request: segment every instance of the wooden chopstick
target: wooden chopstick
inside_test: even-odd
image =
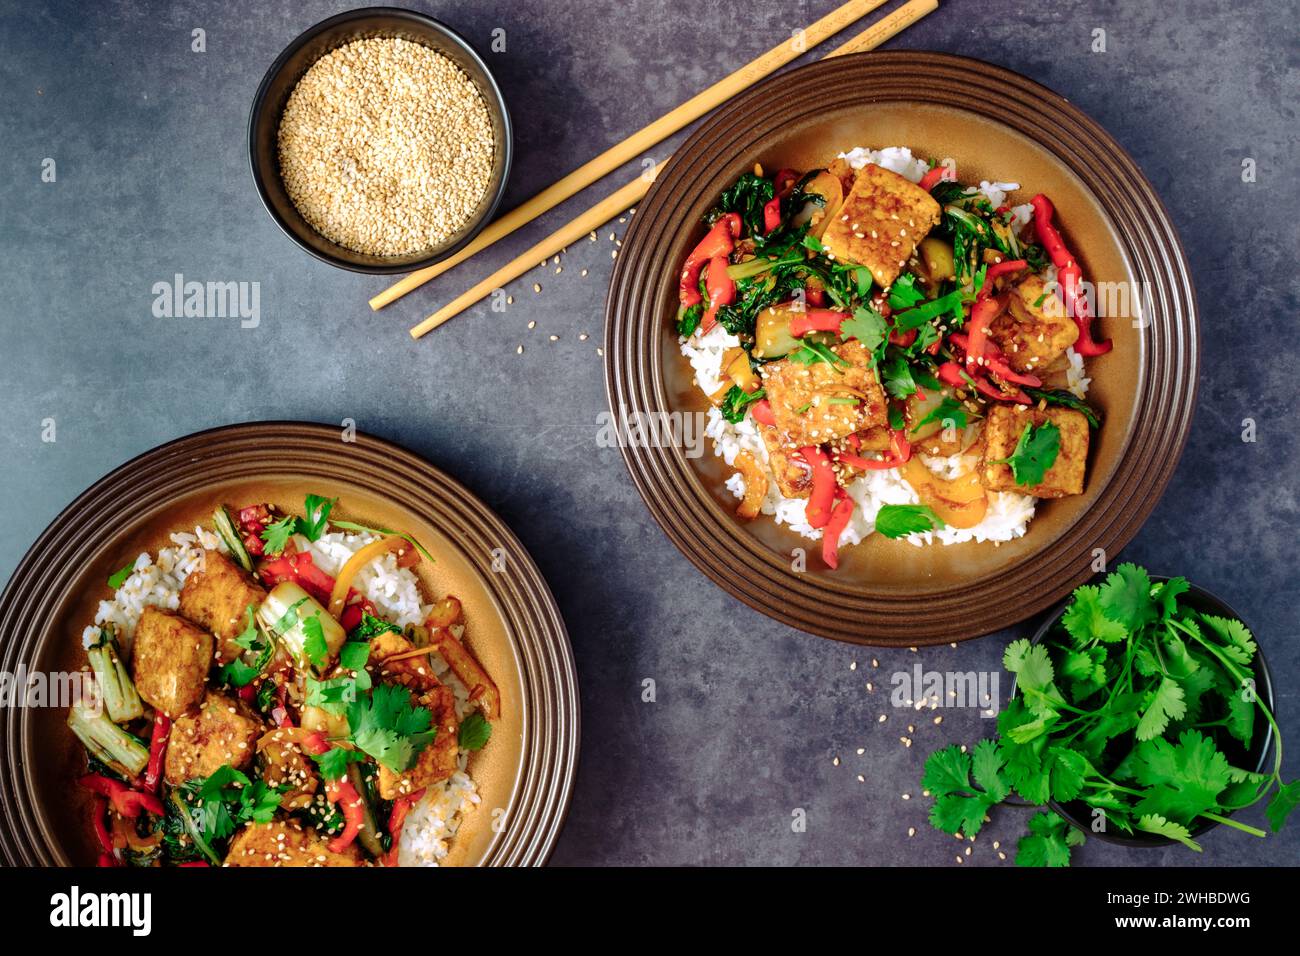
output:
[[[537,263],[555,255],[643,199],[663,163],[657,165],[587,210],[574,220],[545,238],[410,329],[410,336],[417,339],[525,273]],[[870,50],[890,39],[938,7],[938,0],[912,0],[844,44],[830,51],[825,58]]]
[[[740,92],[794,60],[851,24],[884,4],[888,0],[851,0],[812,24],[796,38],[788,39],[599,155],[516,208],[494,220],[462,250],[442,261],[410,274],[369,300],[370,307],[377,311],[516,230],[626,163],[638,157],[677,131],[705,115]]]

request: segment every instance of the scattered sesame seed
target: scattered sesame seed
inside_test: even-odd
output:
[[[518,345],[516,351],[517,354],[523,354],[524,350],[524,348],[522,345]]]
[[[533,287],[534,293],[540,293],[542,289],[541,285],[538,283],[534,283]]]
[[[536,321],[531,319],[528,323],[527,328],[531,330],[536,327]]]

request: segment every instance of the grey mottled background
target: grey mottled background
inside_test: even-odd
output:
[[[503,316],[481,307],[417,344],[406,336],[415,320],[582,209],[607,187],[584,195],[467,265],[376,316],[365,303],[386,281],[336,271],[299,253],[261,210],[247,171],[244,121],[264,69],[293,35],[346,4],[231,2],[0,5],[0,364],[1,580],[40,531],[81,489],[121,462],[164,441],[210,426],[262,418],[343,419],[408,446],[458,476],[510,522],[548,576],[571,629],[583,690],[582,768],[556,864],[954,864],[956,841],[929,830],[917,782],[925,753],[944,742],[972,742],[990,728],[972,713],[950,711],[942,725],[918,723],[911,750],[897,741],[908,718],[887,708],[885,675],[915,662],[909,652],[871,652],[808,637],[758,616],[710,585],[664,538],[635,494],[617,450],[595,448],[596,417],[606,407],[598,347],[614,231],[569,250],[562,275],[533,273],[512,288],[517,304]],[[999,62],[1062,92],[1104,125],[1134,155],[1168,205],[1191,257],[1204,323],[1204,374],[1194,436],[1163,502],[1124,556],[1222,591],[1252,622],[1275,670],[1285,733],[1300,747],[1295,557],[1300,446],[1296,434],[1297,83],[1296,4],[950,2],[888,46],[963,53]],[[463,4],[434,0],[412,4],[449,22],[486,52],[492,29],[506,29],[507,53],[487,54],[513,110],[519,146],[507,209],[836,5],[830,0],[795,2],[496,0]],[[234,320],[155,320],[150,286],[179,272],[192,279],[260,281],[262,327],[242,332]],[[1207,837],[1201,858],[1180,850],[1132,852],[1091,842],[1077,857],[1091,864],[1296,863],[1300,825],[1262,841],[1224,829]],[[1013,630],[919,655],[928,669],[994,669]],[[969,864],[999,864],[992,840],[1015,841],[1024,811],[1004,811],[976,842]],[[1258,183],[1241,183],[1242,158],[1258,161]],[[1258,443],[1238,440],[1245,417],[1258,421]],[[58,442],[40,442],[40,422],[57,419]],[[658,703],[640,702],[644,677],[657,680]],[[1107,53],[1090,53],[1093,28],[1106,29]],[[57,183],[40,182],[43,158],[57,160]],[[206,30],[207,53],[190,52],[192,28]],[[791,832],[794,809],[807,811],[807,832]]]

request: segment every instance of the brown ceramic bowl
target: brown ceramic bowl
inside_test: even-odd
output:
[[[1190,426],[1197,380],[1198,338],[1193,289],[1179,241],[1155,193],[1130,158],[1100,127],[1056,94],[1010,71],[966,58],[924,53],[871,53],[825,60],[767,80],[721,109],[676,152],[634,217],[620,253],[607,303],[606,380],[611,409],[651,413],[704,411],[708,406],[679,350],[672,320],[676,312],[676,276],[685,255],[704,232],[699,220],[724,188],[757,162],[765,168],[816,168],[853,146],[905,145],[924,157],[954,157],[962,181],[998,180],[1020,182],[1019,202],[1040,191],[1052,198],[1069,241],[1091,281],[1141,281],[1152,291],[1145,329],[1117,319],[1100,321],[1101,335],[1115,339],[1113,352],[1089,362],[1090,397],[1108,419],[1093,440],[1084,495],[1041,504],[1025,536],[1011,543],[918,547],[876,536],[842,552],[839,571],[820,571],[818,546],[762,517],[748,524],[734,517],[735,500],[723,485],[731,470],[710,453],[691,461],[681,447],[626,447],[623,453],[637,488],[666,534],[699,568],[727,591],[774,619],[816,634],[862,644],[915,645],[967,639],[1013,624],[1055,603],[1089,577],[1094,548],[1116,554],[1145,520],[1175,468]],[[808,550],[807,572],[791,571],[795,548]]]
[[[567,634],[556,604],[533,562],[510,530],[464,487],[413,454],[383,440],[363,435],[346,443],[337,428],[305,423],[254,423],[210,430],[169,443],[126,463],[83,493],[50,525],[23,559],[0,599],[0,659],[4,671],[76,671],[86,663],[79,638],[101,599],[111,597],[105,579],[143,550],[155,553],[172,532],[206,523],[217,505],[266,501],[298,511],[307,492],[339,497],[334,517],[411,532],[436,557],[417,566],[426,595],[456,594],[464,604],[468,642],[500,687],[504,712],[488,744],[470,763],[483,803],[466,816],[446,862],[455,865],[535,865],[545,863],[566,813],[577,758],[579,718],[576,676]],[[84,750],[66,727],[64,708],[6,707],[0,727],[0,850],[9,865],[92,865],[98,855],[87,821],[85,795],[72,783],[85,767]]]

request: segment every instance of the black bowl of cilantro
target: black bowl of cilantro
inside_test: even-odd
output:
[[[1300,801],[1300,780],[1284,781],[1271,675],[1249,628],[1226,602],[1180,577],[1154,577],[1130,563],[1076,590],[1069,601],[1052,611],[1033,637],[1011,642],[1002,662],[1015,679],[1011,697],[997,720],[997,735],[968,748],[953,744],[932,753],[926,762],[921,786],[932,799],[929,822],[942,831],[973,839],[997,805],[1037,808],[1017,846],[1015,862],[1023,866],[1064,866],[1088,836],[1127,846],[1150,847],[1179,843],[1199,853],[1198,837],[1219,824],[1262,839],[1266,831],[1235,818],[1237,812],[1263,802],[1269,828],[1279,831]]]
[[[1008,649],[1009,664],[1018,665],[1012,700],[1021,699],[1015,714],[1040,712],[1056,715],[1044,736],[1050,761],[1047,806],[1086,835],[1124,846],[1155,847],[1181,843],[1199,851],[1196,837],[1221,824],[1242,828],[1230,815],[1265,798],[1277,783],[1283,793],[1268,815],[1282,820],[1295,799],[1272,770],[1274,696],[1271,674],[1249,628],[1228,602],[1180,577],[1151,576],[1135,565],[1127,564],[1083,587],[1047,617],[1021,656]],[[1042,684],[1042,652],[1053,665],[1058,704]],[[1008,731],[1035,723],[1012,716],[1006,720]]]

